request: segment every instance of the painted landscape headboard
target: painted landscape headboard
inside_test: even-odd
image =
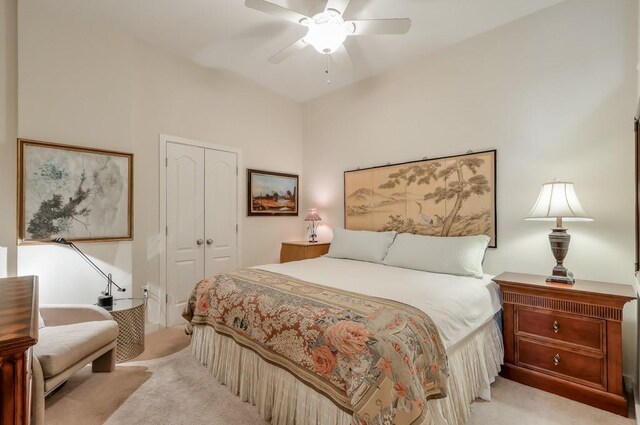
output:
[[[394,231],[435,236],[463,236],[485,234],[491,237],[490,247],[497,248],[496,222],[496,150],[480,152],[348,171],[344,172],[345,200],[345,228],[351,230]]]

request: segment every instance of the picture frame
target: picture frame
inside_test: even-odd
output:
[[[131,153],[26,139],[18,139],[18,245],[50,242],[54,238],[62,237],[69,241],[90,242],[125,241],[133,239],[133,193],[134,157]]]
[[[498,162],[496,149],[457,155],[425,159],[354,170],[344,171],[344,227],[350,230],[393,231],[434,236],[464,236],[487,234],[491,239],[488,247],[497,249],[496,167]]]
[[[247,176],[248,188],[247,193],[248,199],[247,210],[247,216],[299,216],[298,204],[299,193],[299,176],[295,174],[291,174],[251,169],[247,169]]]

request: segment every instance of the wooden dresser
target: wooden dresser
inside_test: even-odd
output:
[[[29,425],[30,419],[31,369],[31,347],[36,344],[38,337],[38,288],[37,277],[33,276],[0,279],[0,425]]]
[[[315,258],[323,255],[327,253],[331,243],[312,243],[305,241],[294,241],[292,242],[282,242],[282,245],[280,255],[280,262],[283,263]]]
[[[545,282],[545,276],[511,273],[503,273],[493,279],[500,285],[503,299],[503,313],[505,356],[505,364],[501,376],[627,417],[627,403],[623,390],[622,361],[622,338],[621,333],[622,309],[625,303],[635,298],[633,288],[629,285],[579,280],[573,285]]]

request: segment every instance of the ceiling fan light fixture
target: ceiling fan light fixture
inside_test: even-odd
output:
[[[330,54],[334,52],[342,45],[349,33],[349,31],[341,15],[333,9],[329,9],[313,16],[308,22],[308,31],[303,40],[307,43],[311,44],[319,53],[326,54]]]

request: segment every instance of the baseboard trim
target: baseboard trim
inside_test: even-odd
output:
[[[632,408],[637,425],[640,425],[640,415],[638,414],[640,411],[640,401],[638,392],[636,389],[636,384],[635,380],[632,375],[623,374],[623,378],[625,391],[627,395],[628,400],[633,400],[633,403],[629,403],[630,414]]]
[[[160,324],[158,323],[152,323],[148,322],[146,323],[145,324],[145,335],[148,334],[159,331],[161,328]]]
[[[639,425],[640,425],[640,401],[638,393],[638,391],[634,391],[634,403],[635,411],[636,423]]]
[[[627,374],[623,374],[623,378],[625,393],[630,394],[635,393],[634,389],[635,387],[635,380],[632,376]]]

